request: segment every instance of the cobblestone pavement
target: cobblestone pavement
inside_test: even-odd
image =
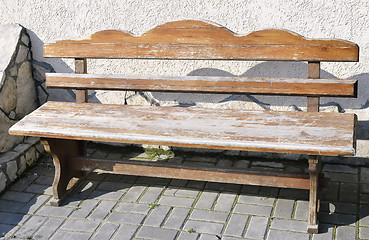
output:
[[[202,240],[263,239],[316,239],[369,239],[369,168],[343,165],[325,164],[322,169],[331,180],[330,187],[323,189],[320,217],[320,234],[306,234],[308,203],[308,191],[300,190],[207,182],[93,173],[88,176],[77,191],[60,207],[50,206],[48,202],[51,196],[51,186],[53,179],[53,169],[50,157],[44,157],[19,180],[0,195],[0,237],[7,239],[158,239],[198,239]],[[131,149],[93,146],[89,151],[90,155],[97,157],[129,158],[139,160],[155,160],[205,165],[230,166],[241,168],[271,168],[282,171],[306,171],[305,161],[274,161],[243,157],[233,152],[209,154],[179,152],[174,155],[168,151]]]

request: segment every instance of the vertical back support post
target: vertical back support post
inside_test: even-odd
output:
[[[318,182],[319,184],[320,164],[320,156],[309,155],[308,159],[309,167],[310,184],[309,207],[309,212],[307,232],[312,233],[318,233],[318,225],[317,214],[319,210],[319,195],[318,191],[319,189]],[[320,62],[308,62],[308,78],[313,78],[315,79],[320,78]],[[319,97],[307,97],[307,112],[319,112]]]
[[[87,72],[87,59],[85,58],[76,58],[75,61],[75,73],[80,74],[86,74]],[[76,90],[76,103],[87,103],[88,101],[88,90],[84,89],[82,90]],[[83,156],[86,156],[87,148],[87,142],[83,141],[80,141],[81,152],[83,153]]]
[[[75,61],[75,73],[82,74],[87,73],[87,59],[85,58],[76,58]],[[86,90],[76,90],[76,102],[79,103],[83,103],[88,102],[88,91]]]

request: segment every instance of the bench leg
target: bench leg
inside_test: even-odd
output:
[[[309,233],[318,233],[318,219],[317,214],[319,210],[319,191],[318,193],[319,188],[318,183],[319,183],[320,163],[320,157],[318,156],[309,156],[309,164],[310,186],[309,208],[308,226],[307,229],[308,234]]]
[[[85,156],[85,142],[81,141],[58,139],[41,139],[46,151],[52,155],[55,168],[55,174],[53,183],[52,188],[53,193],[53,197],[49,203],[54,206],[59,206],[63,200],[69,196],[80,182],[84,175],[83,172],[75,169],[71,169],[68,165],[68,156]]]

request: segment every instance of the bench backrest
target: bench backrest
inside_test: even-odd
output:
[[[357,91],[357,82],[353,80],[336,80],[320,79],[320,61],[358,61],[358,48],[356,44],[340,40],[322,40],[308,39],[288,31],[272,29],[253,32],[246,36],[239,36],[224,27],[200,21],[186,20],[167,23],[156,27],[141,36],[134,36],[128,33],[114,30],[100,31],[83,40],[64,40],[44,45],[44,57],[75,58],[76,73],[87,73],[87,67],[86,58],[154,59],[239,60],[276,61],[308,61],[308,77],[317,80],[301,79],[279,79],[220,77],[204,77],[118,76],[62,74],[48,74],[47,79],[47,87],[72,88],[78,89],[77,94],[77,102],[87,102],[87,89],[110,89],[160,91],[195,92],[262,94],[295,95],[308,96],[308,111],[318,111],[320,96],[356,97]]]

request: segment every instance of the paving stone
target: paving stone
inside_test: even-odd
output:
[[[99,200],[89,199],[88,199],[84,201],[78,206],[77,210],[74,211],[70,217],[73,218],[83,218],[81,219],[87,218],[87,217],[92,211],[100,202]]]
[[[30,193],[41,194],[52,195],[52,190],[51,186],[36,184],[30,184],[25,191],[26,192]]]
[[[65,223],[61,226],[61,229],[75,231],[80,231],[93,233],[97,228],[100,224],[100,222],[87,220],[73,219],[67,219]]]
[[[115,210],[115,211],[120,212],[139,213],[142,214],[146,214],[150,211],[151,207],[147,204],[130,203],[122,202],[121,201]]]
[[[60,217],[65,218],[69,216],[73,211],[73,208],[63,207],[47,206],[45,205],[44,207],[43,205],[37,213],[38,215],[56,217]]]
[[[225,223],[227,219],[229,214],[228,213],[212,211],[202,210],[194,209],[196,210],[193,210],[189,218],[193,220],[206,221],[214,222],[218,222]]]
[[[30,216],[28,215],[19,214],[15,213],[10,213],[0,212],[0,224],[17,225],[19,224],[20,225],[27,220]]]
[[[272,197],[276,198],[277,197],[279,192],[279,188],[275,187],[261,187],[260,190],[260,195],[264,197]]]
[[[365,204],[369,204],[369,194],[360,194],[359,200],[360,198],[360,203]]]
[[[364,226],[369,227],[369,205],[366,205],[362,204],[361,206],[360,204],[359,215],[359,224],[360,226]]]
[[[37,184],[51,186],[53,182],[54,178],[49,176],[40,176],[33,182]]]
[[[127,183],[115,182],[108,182],[104,180],[104,182],[101,182],[96,188],[97,190],[108,191],[115,191],[126,192],[132,185]]]
[[[273,217],[282,218],[291,218],[293,213],[295,202],[294,200],[288,199],[283,199],[281,198],[277,200],[273,215]]]
[[[116,240],[127,240],[132,239],[132,238],[138,230],[139,226],[126,224],[122,224],[119,229],[117,233],[115,235],[113,239]]]
[[[201,181],[189,180],[187,186],[188,188],[199,189],[203,189],[205,187],[206,183],[207,182]]]
[[[251,215],[264,216],[270,216],[272,209],[272,207],[268,206],[247,205],[245,205],[247,204],[236,204],[236,205],[233,211],[235,213],[247,214]]]
[[[331,214],[323,212],[322,211],[319,215],[319,221],[323,223],[325,223],[337,225],[354,225],[356,221],[356,216],[352,215],[335,213]]]
[[[252,166],[263,166],[273,168],[283,168],[283,164],[278,162],[269,162],[259,161],[255,161],[257,162],[252,162]]]
[[[31,200],[35,195],[35,194],[20,192],[11,191],[7,191],[3,194],[2,199],[12,201],[22,202],[25,203]]]
[[[20,202],[16,202],[4,200],[0,200],[0,211],[7,212],[13,212],[17,213],[18,212],[24,207],[25,203]]]
[[[341,213],[355,215],[357,210],[357,204],[348,203],[334,202],[335,203],[329,202],[321,202],[320,206],[320,210],[321,212],[336,213]]]
[[[330,172],[343,173],[354,174],[358,174],[358,172],[359,168],[355,167],[353,167],[346,165],[339,165],[329,164],[325,164],[322,170],[324,172]]]
[[[22,208],[19,212],[21,213],[32,214],[34,213],[43,205],[50,199],[50,196],[46,195],[40,195],[36,196],[25,205]]]
[[[192,206],[195,201],[195,199],[191,198],[178,197],[168,196],[163,196],[159,199],[158,203],[162,205],[168,205],[178,207],[192,207]]]
[[[230,192],[235,193],[239,192],[243,185],[239,184],[231,184],[225,183],[211,182],[207,182],[205,188],[207,190],[212,190],[226,192]]]
[[[215,205],[214,208],[215,211],[219,211],[230,212],[232,209],[237,196],[236,193],[233,193],[223,192],[221,193],[220,193]]]
[[[232,167],[232,166],[234,162],[230,160],[226,159],[220,159],[216,164],[217,167],[221,167],[226,168]]]
[[[336,232],[336,240],[340,240],[355,239],[356,237],[356,229],[355,227],[343,226],[338,226]]]
[[[302,240],[306,239],[307,240],[309,239],[310,235],[306,233],[301,233],[284,231],[276,230],[270,230],[268,235],[267,240],[281,240],[279,239],[288,240],[295,240],[297,239]]]
[[[20,179],[15,183],[9,187],[9,190],[16,191],[23,191],[29,187],[37,177],[38,176],[33,175],[29,175]]]
[[[65,220],[66,219],[58,218],[48,218],[48,220],[41,226],[33,237],[35,239],[50,239],[51,236],[55,234],[56,230],[60,227]]]
[[[98,229],[98,230],[96,234],[94,235],[92,239],[98,240],[103,239],[111,239],[112,237],[119,227],[119,224],[105,223]]]
[[[175,239],[176,236],[178,232],[176,230],[160,228],[155,228],[151,227],[143,226],[138,232],[136,236],[138,238],[150,239],[157,240],[163,240],[167,239],[170,240]]]
[[[206,222],[200,221],[189,220],[185,223],[184,228],[185,230],[189,229],[193,229],[196,233],[201,233],[216,234],[220,234],[224,226],[223,224],[219,223]]]
[[[264,237],[266,233],[266,229],[268,225],[268,218],[264,217],[262,217],[252,216],[248,227],[246,231],[245,237],[249,238],[258,239],[264,239]]]
[[[16,237],[19,238],[30,238],[47,219],[47,217],[39,216],[32,216],[16,233]]]
[[[185,189],[169,187],[165,190],[164,195],[172,196],[183,197],[185,197],[196,198],[200,192],[198,191],[200,190],[189,189]]]
[[[5,224],[0,224],[0,239],[3,239],[4,236],[8,236],[7,240],[8,239],[11,239],[8,237],[14,234],[12,233],[14,233],[20,228],[17,226]]]
[[[182,231],[182,233],[181,231],[177,239],[178,240],[197,240],[199,237],[200,236],[196,233],[192,233],[191,231],[191,233],[186,231]]]
[[[163,223],[166,217],[171,209],[171,207],[167,206],[162,206],[158,205],[160,206],[155,206],[153,210],[151,212],[147,217],[144,222],[143,225],[155,227],[160,227]]]
[[[91,233],[75,232],[66,231],[62,230],[58,230],[55,235],[54,235],[52,239],[59,240],[68,240],[75,239],[82,240],[89,239],[91,235]]]
[[[116,201],[120,200],[124,193],[125,192],[115,191],[110,191],[94,190],[89,197],[94,199],[103,200]]]
[[[198,199],[198,200],[195,205],[195,208],[204,209],[212,209],[212,208],[215,203],[216,198],[217,200],[218,192],[212,191],[203,191]]]
[[[163,187],[159,186],[149,186],[147,190],[144,194],[140,199],[139,202],[142,203],[152,203],[156,202],[159,197],[162,193],[164,189]]]
[[[146,189],[148,187],[146,186],[134,185],[129,189],[122,199],[122,201],[133,202],[137,202],[140,197]]]
[[[308,201],[304,201],[298,200],[296,203],[296,207],[294,219],[301,220],[307,220],[308,216],[309,207],[309,203]]]
[[[219,235],[201,234],[199,238],[199,240],[217,240],[221,239],[221,236]]]
[[[236,214],[232,214],[229,221],[228,222],[225,230],[224,235],[228,235],[233,236],[243,237],[244,232],[249,218],[249,216],[245,215]]]
[[[324,176],[330,179],[330,181],[337,182],[354,183],[358,183],[359,179],[358,175],[355,174],[339,173],[330,172],[326,172],[325,171]]]
[[[321,224],[320,222],[319,227],[319,231],[318,229],[319,234],[313,234],[312,239],[313,240],[321,240],[334,239],[334,225]]]
[[[340,186],[339,182],[330,182],[329,185],[329,187],[325,187],[321,188],[321,198],[322,200],[333,201],[338,201],[339,187]]]
[[[360,176],[360,182],[363,183],[369,183],[369,168],[363,167],[361,167]]]
[[[300,189],[299,189],[281,188],[279,193],[279,197],[281,198],[288,199],[293,199],[308,200],[309,196],[309,191]]]
[[[81,183],[81,184],[76,191],[72,196],[73,197],[81,199],[86,199],[96,188],[99,183],[100,182],[96,181],[88,180],[90,181],[85,181]]]
[[[105,219],[107,215],[111,213],[112,210],[116,204],[116,202],[108,201],[101,201],[100,203],[94,210],[90,215],[88,218],[90,219],[97,220],[101,220]]]
[[[156,185],[165,186],[169,184],[171,180],[172,179],[167,178],[151,177],[139,177],[136,182],[136,184],[143,185]]]
[[[166,221],[163,227],[171,229],[181,229],[183,225],[189,214],[190,210],[191,209],[174,207]]]
[[[260,186],[250,185],[243,185],[241,191],[242,193],[251,194],[259,194],[261,188]]]
[[[238,199],[238,203],[252,204],[259,205],[269,206],[273,206],[274,204],[275,199],[274,198],[258,196],[246,195],[240,195]]]
[[[369,239],[369,228],[364,227],[360,227],[359,230],[359,238],[362,239]]]
[[[145,217],[145,215],[143,214],[128,213],[118,212],[113,212],[107,219],[107,221],[115,223],[123,223],[140,225]]]
[[[270,228],[274,229],[283,230],[287,230],[297,232],[306,232],[307,227],[307,223],[305,222],[292,220],[286,219],[276,219],[276,218],[272,220]]]
[[[234,164],[234,167],[238,169],[247,169],[249,167],[250,161],[244,160],[238,160],[240,161],[236,161]]]
[[[339,200],[343,202],[350,202],[354,203],[358,201],[358,186],[357,184],[349,183],[341,183],[340,186],[339,196]]]

